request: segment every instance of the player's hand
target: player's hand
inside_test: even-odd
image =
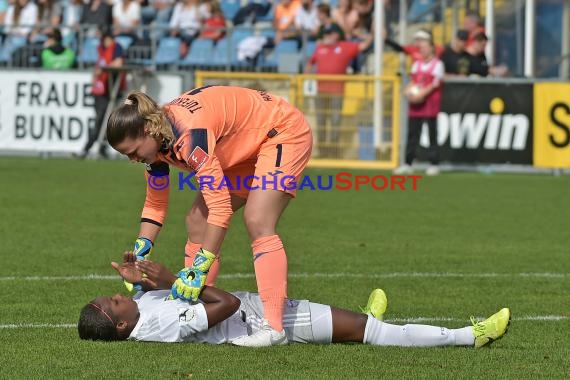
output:
[[[161,289],[171,289],[172,285],[178,278],[163,265],[159,263],[146,260],[144,261],[137,261],[134,266],[141,271],[143,275],[150,281],[154,282],[156,284],[156,288]]]
[[[153,244],[149,239],[143,237],[139,237],[135,242],[134,246],[134,250],[132,252],[125,252],[123,256],[123,262],[132,262],[133,260],[132,255],[134,255],[134,261],[142,261],[149,258],[152,252]],[[128,291],[139,291],[143,289],[140,283],[133,283],[129,281],[125,280],[124,284]]]
[[[190,269],[195,269],[205,273],[207,273],[216,258],[215,254],[211,252],[201,248],[196,255],[192,265]]]
[[[152,241],[148,239],[143,237],[140,237],[135,240],[133,252],[136,256],[136,260],[142,260],[149,259],[152,252],[153,245]]]
[[[201,291],[205,284],[207,274],[209,269],[216,258],[215,254],[201,248],[197,254],[191,267],[183,269],[177,274],[178,278],[171,287],[171,298],[179,298],[185,300],[196,301]]]
[[[133,251],[125,251],[123,254],[123,263],[132,263],[136,262],[136,256]]]
[[[155,289],[159,288],[157,283],[152,279],[147,277],[145,273],[136,266],[134,262],[130,262],[119,264],[115,262],[112,262],[111,265],[121,276],[124,280],[125,285],[129,291],[135,290],[138,291],[145,289]],[[167,285],[166,289],[170,288]]]
[[[115,263],[117,262],[112,262],[111,265],[119,274],[124,280],[133,283],[140,283],[143,278],[142,272],[137,268],[133,262],[125,262],[121,264]]]
[[[175,299],[177,298],[188,301],[197,301],[201,291],[205,284],[207,274],[197,269],[185,268],[178,273],[178,278],[171,287],[171,293],[170,298]]]

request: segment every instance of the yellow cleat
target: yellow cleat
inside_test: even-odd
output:
[[[361,308],[362,313],[372,315],[376,320],[383,321],[383,316],[386,311],[387,305],[387,298],[385,292],[381,289],[376,289],[371,292],[369,297],[368,302],[365,308]]]
[[[496,340],[500,339],[507,331],[510,323],[511,315],[509,308],[504,308],[494,314],[485,320],[480,322],[475,321],[474,317],[471,317],[473,333],[475,338],[475,348],[483,347],[490,344]]]

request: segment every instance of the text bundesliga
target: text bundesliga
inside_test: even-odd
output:
[[[315,177],[303,176],[298,180],[292,175],[278,175],[282,173],[259,176],[254,175],[229,177],[224,176],[217,182],[215,177],[207,175],[198,176],[194,173],[187,174],[179,171],[178,176],[178,190],[218,190],[226,188],[230,190],[255,190],[259,189],[268,190],[353,190],[359,190],[364,187],[370,187],[375,190],[417,190],[418,180],[423,177],[419,175],[376,175],[372,176],[366,175],[354,175],[348,172],[339,172],[334,175],[319,175]],[[148,184],[152,189],[161,190],[168,188],[170,181],[170,177],[163,173],[153,173],[148,178]]]

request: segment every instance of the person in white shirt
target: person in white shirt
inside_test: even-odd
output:
[[[296,31],[299,37],[302,37],[303,33],[307,33],[308,40],[315,40],[317,36],[319,30],[320,24],[318,16],[317,6],[315,5],[314,0],[303,0],[301,6],[295,15],[295,19],[294,23]]]
[[[38,7],[33,1],[27,0],[16,0],[13,4],[8,6],[4,22],[4,33],[11,35],[22,37],[27,37],[33,29],[38,24]]]
[[[124,264],[111,263],[126,281],[140,284],[143,289],[164,289],[138,292],[133,298],[118,294],[111,297],[99,297],[91,301],[81,310],[78,328],[80,338],[86,340],[101,340],[110,341],[125,340],[167,342],[197,342],[215,344],[230,343],[241,346],[242,339],[268,326],[263,319],[263,307],[258,293],[242,292],[229,293],[213,287],[204,287],[200,296],[200,302],[193,303],[171,298],[170,288],[177,277],[159,263],[148,261],[134,261],[133,253],[126,253]],[[284,344],[290,342],[323,344],[349,342],[386,346],[419,347],[452,346],[465,346],[482,347],[502,337],[506,332],[510,319],[510,311],[506,307],[483,322],[473,322],[473,326],[457,329],[411,324],[400,326],[381,322],[387,303],[385,293],[378,288],[371,295],[364,314],[358,313],[304,300],[287,300],[284,316],[285,337],[273,345]]]
[[[114,3],[112,11],[113,19],[113,24],[115,35],[129,36],[133,38],[133,41],[138,39],[138,34],[137,29],[141,23],[142,16],[141,13],[141,7],[139,2],[135,0],[119,0]]]
[[[198,36],[202,25],[202,21],[209,16],[205,13],[206,9],[200,5],[198,0],[183,0],[175,4],[169,25],[171,36],[177,36],[188,46],[190,46],[192,41]]]

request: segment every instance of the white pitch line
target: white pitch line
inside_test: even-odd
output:
[[[422,323],[430,321],[439,321],[446,322],[450,321],[454,322],[461,321],[467,321],[463,318],[447,317],[407,317],[405,318],[387,318],[385,322],[402,323]],[[570,316],[556,315],[526,315],[528,316],[514,317],[510,319],[513,321],[544,321],[553,322],[566,320],[570,319]],[[480,321],[488,318],[480,316],[475,318]]]
[[[57,324],[43,323],[16,323],[12,324],[0,324],[0,329],[26,329],[47,328],[77,328],[77,324],[61,323]]]
[[[346,273],[289,273],[288,278],[337,278],[341,277],[346,278],[366,278],[370,279],[387,278],[550,278],[554,279],[557,278],[563,279],[570,278],[570,273],[538,272],[508,273],[462,273],[440,272],[391,272],[387,273],[354,273],[350,274]],[[6,276],[0,277],[0,281],[67,281],[112,280],[114,281],[120,278],[116,275],[87,274],[87,275],[51,276]],[[247,278],[254,278],[254,273],[230,273],[218,275],[218,278],[226,279]]]
[[[60,329],[77,328],[77,324],[67,323],[59,323],[55,324],[47,323],[13,323],[9,324],[0,324],[0,329],[36,329],[49,328]],[[386,319],[386,322],[393,323],[413,323],[438,322],[462,322],[469,323],[468,318],[446,317],[435,317],[416,317],[394,318]],[[513,317],[511,321],[538,321],[555,322],[569,320],[570,316],[554,315],[527,315],[529,316]],[[485,318],[483,317],[477,317],[477,319],[482,320]]]

